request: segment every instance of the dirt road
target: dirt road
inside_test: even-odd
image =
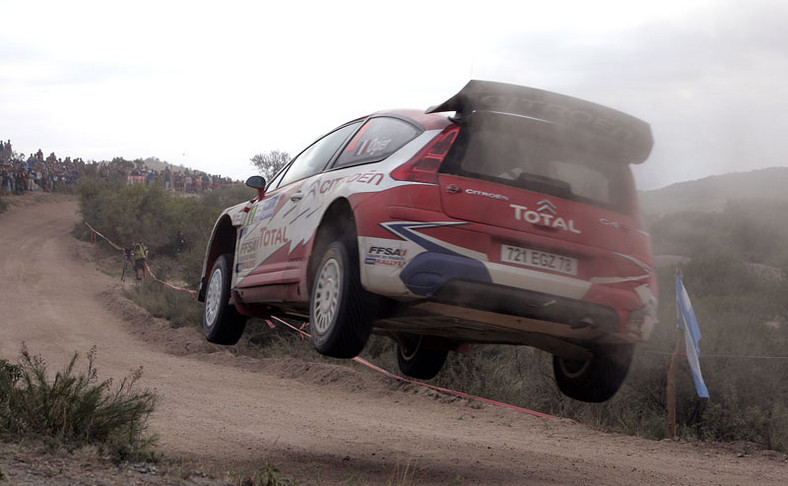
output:
[[[23,341],[33,353],[42,355],[55,371],[76,351],[84,354],[96,344],[100,377],[121,377],[144,365],[142,384],[162,396],[150,426],[160,437],[159,448],[165,455],[210,463],[219,468],[259,468],[269,461],[286,475],[308,483],[335,484],[359,479],[364,484],[384,483],[406,467],[416,471],[416,484],[787,484],[788,468],[784,455],[766,452],[743,454],[725,447],[665,441],[657,442],[598,432],[567,420],[537,418],[511,410],[464,401],[448,400],[416,387],[404,388],[364,368],[353,369],[291,360],[238,358],[228,351],[207,345],[195,329],[169,329],[166,323],[150,318],[119,295],[117,279],[99,273],[89,261],[90,245],[74,240],[69,234],[79,220],[76,200],[64,196],[30,195],[13,199],[13,206],[0,218],[0,357],[15,358]]]

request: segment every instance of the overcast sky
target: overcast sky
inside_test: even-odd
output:
[[[559,92],[607,105],[650,122],[656,142],[650,160],[634,170],[641,190],[722,173],[788,165],[788,2],[783,0],[539,1],[323,1],[315,2],[209,1],[0,1],[0,140],[10,139],[16,152],[28,154],[37,150],[90,160],[131,159],[150,157],[240,179],[255,173],[250,157],[276,148],[294,154],[321,134],[350,119],[385,108],[426,108],[450,97],[471,79],[502,81]]]

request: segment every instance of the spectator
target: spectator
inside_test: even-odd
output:
[[[138,242],[133,245],[131,253],[135,271],[136,275],[136,280],[139,281],[143,280],[145,275],[145,270],[146,260],[148,256],[148,249],[142,242]]]

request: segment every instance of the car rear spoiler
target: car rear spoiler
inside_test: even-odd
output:
[[[461,122],[476,111],[490,111],[524,116],[542,120],[578,131],[586,135],[623,145],[627,163],[639,164],[647,159],[653,146],[653,138],[649,124],[639,119],[613,109],[577,98],[537,89],[496,82],[471,80],[460,92],[441,104],[427,109],[426,113],[456,111],[455,120]]]

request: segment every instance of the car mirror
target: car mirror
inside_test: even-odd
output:
[[[256,189],[263,189],[266,183],[265,179],[261,176],[251,176],[246,180],[245,185]]]
[[[252,176],[247,179],[245,183],[246,186],[257,189],[258,193],[258,200],[262,200],[265,193],[265,188],[266,182],[263,177],[258,175],[259,176]]]

